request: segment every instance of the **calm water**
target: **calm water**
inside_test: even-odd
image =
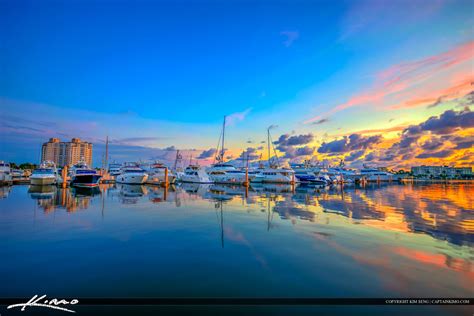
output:
[[[472,297],[474,293],[474,185],[390,185],[323,189],[274,185],[251,187],[247,193],[243,187],[187,184],[166,191],[159,187],[118,185],[101,187],[97,191],[19,186],[0,188],[0,266],[2,282],[0,297],[27,297],[42,293],[59,297],[376,297]]]

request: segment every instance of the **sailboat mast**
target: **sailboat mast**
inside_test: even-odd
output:
[[[108,145],[109,141],[108,136],[106,136],[106,140],[105,155],[105,169],[109,168],[108,167]]]
[[[178,160],[179,154],[179,150],[177,150],[174,164],[174,169],[176,172]]]
[[[226,120],[226,116],[224,116],[223,126],[222,135],[221,153],[221,161],[224,162],[224,152],[225,136],[225,130]]]
[[[268,164],[269,168],[271,167],[270,162],[270,128],[268,128],[267,131],[267,140],[268,156]]]

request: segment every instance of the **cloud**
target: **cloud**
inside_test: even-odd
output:
[[[284,134],[280,136],[278,140],[274,142],[274,144],[282,146],[291,146],[304,145],[309,143],[313,141],[314,139],[314,135],[310,133],[306,134],[291,136],[288,134]]]
[[[207,159],[213,157],[215,155],[217,150],[215,148],[211,148],[207,150],[205,150],[196,158],[199,159]]]
[[[318,120],[311,123],[311,124],[315,125],[319,125],[330,121],[329,120],[328,118],[324,118],[319,120]]]
[[[258,154],[257,153],[257,149],[252,147],[248,147],[245,151],[240,154],[239,158],[251,161],[254,160],[259,159],[260,155]]]
[[[279,34],[286,37],[285,41],[283,43],[286,47],[290,47],[293,43],[295,41],[299,38],[299,32],[297,31],[283,31]]]
[[[370,148],[379,143],[382,142],[383,138],[381,135],[378,135],[366,137],[359,134],[351,134],[349,137],[345,136],[341,139],[330,142],[323,142],[317,151],[320,153],[343,153],[348,152],[353,150],[357,150]]]
[[[174,146],[175,145],[164,148],[165,151],[175,151],[178,149]]]
[[[474,112],[469,110],[471,109],[467,108],[459,112],[453,110],[449,110],[442,113],[439,117],[433,116],[423,123],[419,125],[422,131],[429,131],[436,134],[449,134],[461,129],[469,128],[474,127]]]
[[[288,158],[290,159],[302,156],[310,156],[314,154],[315,149],[314,147],[306,146],[301,147],[287,146],[280,146],[276,148],[285,154],[283,158]]]
[[[307,119],[304,123],[312,123],[349,108],[367,106],[392,110],[428,105],[441,99],[445,101],[457,98],[472,91],[472,83],[474,79],[469,62],[474,59],[474,41],[470,41],[445,52],[414,61],[403,62],[392,66],[376,74],[372,87],[354,95],[345,102],[337,105],[320,115]],[[440,90],[439,86],[445,87]],[[449,87],[445,88],[448,83]]]
[[[157,137],[127,137],[129,138],[110,139],[109,142],[114,144],[131,145],[140,145],[144,143],[156,142],[157,141],[162,140],[167,138]]]
[[[418,24],[422,20],[427,19],[437,12],[441,9],[445,1],[441,0],[421,1],[406,1],[402,0],[394,1],[361,0],[350,2],[351,6],[345,11],[340,22],[340,35],[339,40],[344,41],[362,32],[372,33],[373,32],[378,35],[382,32],[386,32],[395,29],[408,25]]]
[[[354,161],[358,159],[365,154],[366,150],[364,149],[361,150],[352,152],[352,153],[344,159],[347,161]]]
[[[438,152],[430,153],[429,152],[420,154],[415,157],[420,159],[427,158],[444,158],[449,156],[453,154],[454,152],[453,150],[449,149],[445,150],[439,151]]]
[[[226,126],[233,126],[237,123],[244,120],[250,112],[251,112],[252,108],[249,108],[242,112],[239,112],[233,113],[227,116],[226,117]]]

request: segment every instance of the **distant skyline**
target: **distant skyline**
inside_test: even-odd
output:
[[[106,135],[110,140],[110,159],[118,161],[157,159],[172,162],[176,148],[183,150],[185,159],[201,157],[200,164],[211,163],[224,115],[228,116],[226,143],[228,159],[237,159],[245,149],[255,160],[261,153],[266,160],[266,130],[270,125],[275,146],[283,160],[314,159],[334,164],[343,158],[347,165],[359,166],[363,163],[398,168],[422,164],[443,164],[470,165],[474,160],[474,5],[472,1],[424,0],[404,1],[119,1],[18,1],[0,0],[0,36],[2,40],[0,59],[0,159],[15,162],[39,162],[42,143],[53,137],[69,140],[76,137],[94,143],[94,165],[101,166]]]

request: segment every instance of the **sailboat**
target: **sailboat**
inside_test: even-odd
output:
[[[243,184],[246,180],[245,172],[241,171],[231,164],[225,162],[225,156],[224,158],[225,150],[225,138],[226,116],[224,116],[224,119],[221,133],[219,139],[217,149],[217,155],[215,159],[217,162],[207,169],[210,178],[214,183],[229,184]]]
[[[268,167],[264,169],[259,171],[259,176],[252,179],[251,178],[251,182],[276,183],[294,183],[294,177],[295,173],[292,169],[286,168],[280,168],[279,163],[278,156],[274,147],[273,144],[270,133],[270,126],[267,130],[267,139],[268,161]],[[275,156],[273,160],[271,157],[271,147],[273,147],[273,151]]]

